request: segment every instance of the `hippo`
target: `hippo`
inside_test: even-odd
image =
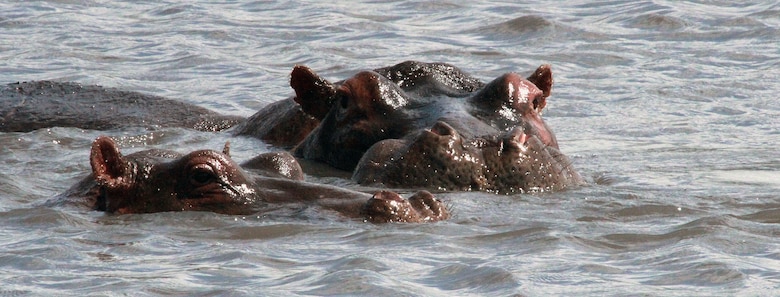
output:
[[[272,103],[259,111],[232,130],[237,135],[254,137],[283,148],[292,148],[300,143],[316,128],[329,112],[338,96],[342,95],[337,91],[345,80],[332,83],[304,65],[297,65],[291,70],[290,85],[295,92],[294,96]],[[406,61],[395,65],[372,70],[390,81],[406,92],[420,96],[444,95],[462,97],[482,87],[485,84],[454,66],[444,63],[427,63],[415,61]]]
[[[555,190],[582,183],[582,179],[574,170],[569,159],[559,151],[559,145],[552,130],[541,117],[554,83],[550,65],[541,65],[529,76],[525,78],[516,73],[506,73],[488,83],[482,83],[450,65],[409,61],[391,67],[359,72],[349,79],[336,84],[312,84],[326,90],[306,91],[310,93],[328,94],[332,99],[318,101],[331,109],[317,108],[316,116],[321,122],[292,152],[298,157],[322,161],[336,168],[353,172],[352,179],[361,184],[381,184],[393,187],[422,187],[440,190],[476,190],[508,194],[520,192]],[[445,66],[451,69],[445,76],[434,70]],[[410,69],[429,69],[424,71]]]
[[[334,211],[351,218],[360,218],[373,223],[394,222],[432,222],[447,219],[450,215],[444,204],[427,191],[417,192],[407,199],[392,191],[378,191],[372,195],[328,185],[305,182],[299,165],[289,153],[278,152],[261,155],[241,164],[250,168],[246,171],[229,157],[229,145],[221,152],[210,150],[198,150],[187,154],[155,149],[137,152],[126,156],[122,155],[116,143],[110,137],[100,136],[93,142],[90,155],[91,174],[60,195],[56,200],[83,205],[99,211],[116,214],[126,214],[174,211],[207,211],[225,214],[242,215],[260,212],[272,204],[289,203],[310,204]]]
[[[463,88],[457,89],[438,82],[436,78],[427,77],[411,84],[399,78],[408,76],[399,75],[393,80],[375,71],[363,71],[338,84],[320,84],[321,88],[330,89],[336,100],[325,100],[330,106],[326,113],[319,112],[317,116],[321,122],[293,151],[298,157],[319,160],[341,169],[353,170],[362,156],[373,144],[385,139],[398,139],[406,137],[439,121],[447,122],[466,137],[471,138],[482,135],[493,135],[510,130],[516,126],[523,126],[529,134],[538,135],[546,144],[557,148],[557,141],[552,131],[542,119],[540,115],[552,86],[552,75],[549,65],[542,65],[526,80],[515,73],[506,74],[485,85],[463,74],[470,82]],[[427,64],[417,62],[418,66]],[[400,64],[407,66],[409,62]]]
[[[92,85],[83,85],[71,82],[33,81],[12,83],[0,89],[0,132],[27,132],[43,128],[48,128],[56,126],[98,130],[107,130],[132,126],[155,127],[184,127],[204,131],[219,131],[224,130],[244,121],[244,117],[225,115],[198,106],[162,97]]]

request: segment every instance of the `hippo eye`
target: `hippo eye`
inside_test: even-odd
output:
[[[195,168],[190,175],[190,183],[194,186],[202,186],[207,184],[213,181],[217,178],[213,171],[209,169],[203,168]]]

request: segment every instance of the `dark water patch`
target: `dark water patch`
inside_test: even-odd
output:
[[[297,291],[300,293],[327,296],[345,295],[378,296],[392,296],[403,295],[416,296],[413,290],[404,289],[400,284],[394,284],[392,280],[376,272],[356,269],[358,270],[349,270],[339,271],[327,274],[317,281],[306,285],[314,288],[310,290]]]
[[[26,290],[5,289],[4,289],[0,289],[0,296],[5,297],[30,296],[32,293],[32,291]]]
[[[754,213],[739,216],[740,219],[747,220],[754,222],[762,223],[767,224],[780,224],[780,208],[774,208],[772,209],[761,210]]]
[[[708,234],[712,227],[708,226],[688,226],[690,227],[681,228],[667,233],[661,234],[631,233],[618,233],[605,235],[601,237],[611,246],[622,246],[624,249],[634,251],[644,251],[656,249],[688,239],[694,238]]]
[[[655,30],[668,32],[669,31],[676,31],[684,29],[688,25],[685,20],[672,16],[655,13],[651,13],[640,15],[628,22],[629,27],[648,30]]]
[[[721,263],[699,263],[680,267],[679,271],[661,275],[642,282],[645,284],[664,286],[676,285],[697,287],[702,286],[720,286],[728,288],[732,288],[741,287],[748,276],[733,268]]]
[[[621,252],[625,250],[625,245],[613,243],[609,241],[598,239],[591,239],[583,237],[577,236],[568,236],[567,239],[568,243],[573,244],[581,248],[591,251],[595,252],[610,253],[617,253]]]
[[[688,209],[673,205],[658,205],[646,204],[644,205],[634,206],[623,208],[613,212],[611,212],[609,216],[613,217],[618,220],[635,219],[638,217],[647,217],[645,216],[658,217],[673,216],[677,217],[682,216],[686,216],[697,213],[697,212]]]
[[[489,33],[503,35],[522,35],[543,30],[549,30],[554,27],[554,23],[540,16],[534,15],[527,15],[519,17],[503,22],[476,29],[477,32]]]
[[[532,254],[542,251],[546,251],[560,244],[560,238],[550,229],[543,227],[525,227],[514,225],[506,227],[507,231],[489,234],[484,234],[459,238],[457,240],[458,246],[464,247],[468,247],[474,251],[487,251],[496,252],[500,255],[511,254],[519,254],[523,253]]]
[[[319,234],[336,232],[334,235],[338,234],[339,229],[329,231],[323,230],[320,226],[304,224],[284,223],[278,224],[259,226],[228,227],[213,231],[208,233],[217,233],[212,235],[221,238],[233,240],[255,240],[259,241],[280,240],[285,240],[285,238],[304,236],[308,234],[321,233]]]
[[[550,40],[557,37],[569,30],[569,28],[553,22],[537,15],[525,15],[506,21],[498,23],[464,31],[463,33],[476,35],[479,38],[486,40],[523,40],[523,42],[530,42],[537,39],[546,40]]]
[[[160,7],[148,12],[150,15],[159,16],[168,16],[177,14],[191,10],[195,9],[196,7],[192,5],[169,5],[171,6]]]
[[[475,266],[457,263],[448,265],[431,271],[430,276],[422,279],[422,282],[434,287],[449,291],[457,291],[473,293],[488,293],[498,291],[504,291],[518,287],[520,283],[511,272],[499,267],[483,266]]]
[[[359,269],[372,271],[376,272],[380,272],[387,271],[391,269],[388,265],[376,259],[370,258],[364,256],[350,255],[331,261],[330,262],[327,269],[328,271],[333,272],[343,270],[352,270]]]

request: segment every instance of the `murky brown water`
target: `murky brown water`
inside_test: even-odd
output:
[[[544,117],[556,132],[562,150],[570,156],[590,185],[563,192],[506,197],[475,193],[442,194],[456,212],[451,221],[420,225],[370,225],[313,209],[283,210],[262,216],[239,217],[204,213],[165,213],[116,217],[82,209],[40,207],[41,202],[66,189],[89,170],[87,155],[92,140],[103,133],[116,137],[126,152],[147,148],[218,149],[229,139],[234,157],[240,161],[272,148],[256,140],[180,129],[96,131],[62,128],[0,135],[0,296],[47,295],[221,295],[276,296],[304,295],[523,296],[766,296],[780,293],[780,134],[780,6],[774,2],[690,1],[549,1],[532,4],[473,1],[308,2],[304,1],[0,1],[0,83],[45,79],[97,84],[180,99],[229,114],[248,116],[260,107],[293,94],[286,81],[293,64],[305,64],[336,81],[361,70],[385,66],[409,59],[449,62],[487,81],[509,70],[526,74],[542,63],[552,63],[557,80]],[[347,180],[311,177],[315,181],[351,186]]]

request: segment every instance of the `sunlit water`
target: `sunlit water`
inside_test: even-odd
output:
[[[556,82],[544,117],[589,185],[564,192],[511,196],[465,193],[438,194],[455,210],[453,220],[421,225],[372,225],[315,209],[284,209],[261,216],[232,216],[196,212],[114,216],[73,207],[42,208],[43,201],[61,192],[87,173],[90,142],[101,133],[117,138],[125,153],[152,147],[180,150],[219,149],[229,139],[234,157],[240,161],[274,148],[253,139],[179,129],[94,131],[63,128],[0,135],[0,296],[51,295],[194,295],[279,296],[302,295],[435,296],[728,296],[764,296],[780,294],[780,103],[780,6],[776,2],[710,1],[552,1],[531,4],[491,1],[337,1],[86,1],[0,1],[0,83],[47,79],[95,84],[180,99],[228,114],[247,116],[267,104],[293,94],[287,82],[293,64],[306,64],[334,81],[360,71],[412,60],[449,62],[486,81],[512,70],[526,75],[542,63],[552,63]],[[310,180],[353,187],[344,179],[309,176]]]

